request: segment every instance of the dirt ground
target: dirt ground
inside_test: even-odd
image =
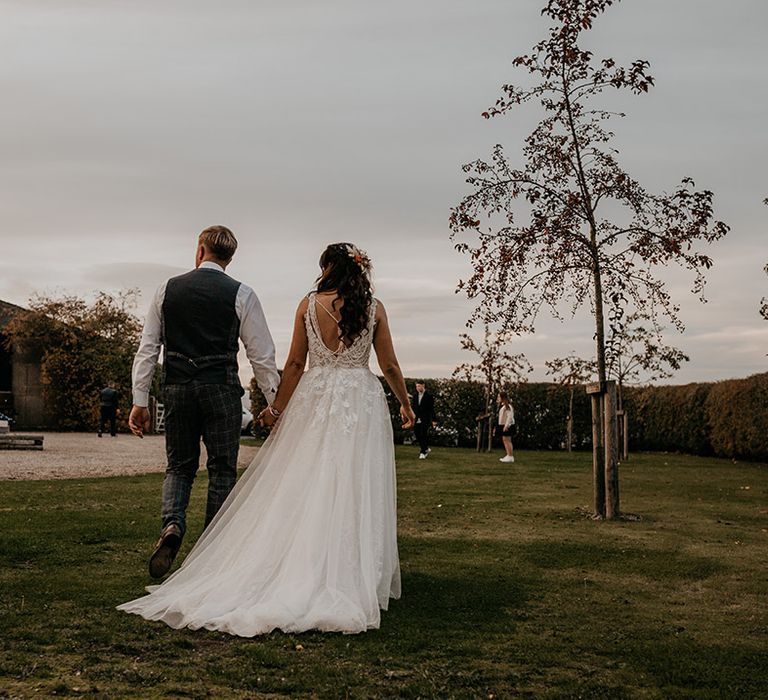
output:
[[[99,439],[95,433],[44,433],[44,447],[43,451],[25,450],[0,450],[0,480],[34,480],[110,476],[163,472],[165,468],[164,436],[147,436],[143,440],[127,434],[121,434],[114,438],[107,435]],[[253,460],[258,448],[241,446],[239,456],[239,467],[245,467]],[[205,451],[203,447],[201,461],[204,469]]]

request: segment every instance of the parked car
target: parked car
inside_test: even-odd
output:
[[[243,407],[242,419],[241,428],[241,434],[248,435],[252,435],[253,433],[254,422],[252,413],[247,409]]]

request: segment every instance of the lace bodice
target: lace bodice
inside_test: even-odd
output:
[[[309,297],[308,309],[305,315],[305,323],[308,340],[309,369],[323,366],[339,368],[367,368],[369,364],[370,352],[373,340],[376,306],[376,300],[373,299],[370,307],[368,329],[362,334],[348,347],[342,344],[338,351],[333,351],[326,346],[322,339],[317,314],[316,296],[313,292]]]

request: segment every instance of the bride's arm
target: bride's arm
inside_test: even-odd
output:
[[[374,333],[373,345],[379,366],[388,384],[401,404],[400,413],[403,420],[403,429],[411,428],[415,422],[415,415],[410,404],[410,400],[402,373],[395,352],[386,312],[382,303],[378,302],[376,312],[376,325]]]
[[[296,312],[292,340],[288,356],[284,368],[278,391],[273,401],[272,406],[277,412],[282,413],[287,406],[304,372],[308,350],[308,342],[304,320],[304,316],[308,307],[308,299],[304,298],[299,305]],[[274,423],[268,419],[273,416],[263,415],[263,420],[269,424]],[[261,414],[270,414],[268,408]]]

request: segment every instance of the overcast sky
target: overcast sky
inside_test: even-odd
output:
[[[229,272],[258,291],[284,362],[294,309],[317,275],[317,259],[325,244],[347,239],[368,251],[374,263],[377,293],[389,310],[401,363],[408,376],[446,376],[465,358],[457,342],[471,305],[453,292],[457,279],[468,274],[468,262],[452,250],[447,223],[449,209],[467,192],[460,166],[503,142],[514,155],[539,113],[534,106],[515,117],[485,121],[479,114],[496,100],[500,84],[520,78],[510,62],[542,37],[546,26],[538,12],[544,0],[255,0],[204,2],[188,0],[0,0],[0,154],[0,299],[24,305],[33,292],[88,294],[100,289],[141,288],[141,316],[156,285],[192,266],[197,232],[216,222],[231,227],[241,245]],[[732,226],[730,235],[710,250],[715,260],[704,307],[689,293],[690,277],[678,272],[670,277],[687,332],[667,338],[692,357],[675,382],[745,376],[768,368],[768,327],[757,311],[768,282],[761,268],[768,258],[764,232],[768,221],[766,163],[768,4],[759,0],[624,0],[601,19],[590,37],[596,51],[624,60],[646,57],[658,84],[647,97],[609,98],[629,114],[615,129],[623,167],[653,191],[669,190],[686,174],[716,193],[716,214]],[[513,349],[526,352],[543,379],[543,361],[572,351],[592,353],[592,330],[585,315],[564,323],[542,319],[534,336],[520,340]]]

